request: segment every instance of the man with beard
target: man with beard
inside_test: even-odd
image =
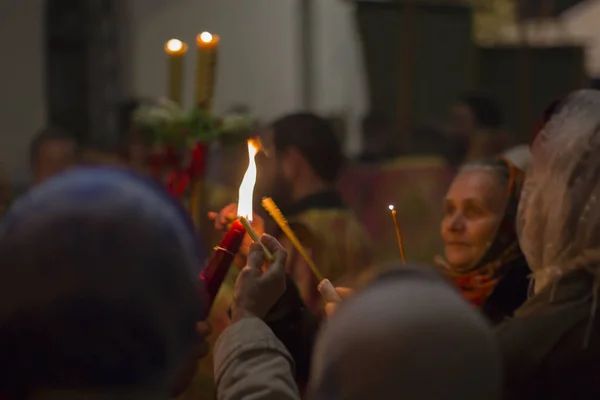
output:
[[[296,113],[284,117],[274,122],[262,139],[264,150],[259,157],[259,191],[268,193],[277,204],[322,274],[336,284],[351,285],[363,271],[369,267],[372,254],[367,234],[352,212],[346,208],[335,186],[342,169],[344,157],[340,143],[331,125],[324,119],[309,113]],[[288,250],[288,273],[296,283],[307,306],[318,315],[322,315],[323,303],[317,290],[318,280],[306,263],[283,234],[270,222],[265,230],[262,220],[255,216],[254,225],[258,232],[266,231],[277,237]],[[217,228],[223,229],[228,220],[235,217],[237,204],[226,206],[219,214],[211,214]]]

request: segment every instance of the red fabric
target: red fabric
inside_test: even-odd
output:
[[[190,186],[192,181],[203,176],[206,168],[206,159],[207,145],[203,143],[196,143],[191,152],[190,160],[188,166],[182,166],[182,158],[179,152],[176,148],[170,146],[165,148],[158,152],[153,152],[149,157],[149,163],[152,175],[156,178],[162,180],[163,174],[165,170],[170,171],[166,179],[165,185],[170,194],[176,197],[181,197],[186,193]]]

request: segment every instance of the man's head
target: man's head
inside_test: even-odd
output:
[[[74,165],[77,161],[78,146],[75,137],[67,131],[57,127],[48,127],[40,131],[34,138],[30,145],[30,163],[31,169],[35,183],[39,183],[52,176]]]
[[[336,181],[341,171],[344,159],[340,142],[329,122],[319,116],[309,113],[296,113],[284,117],[274,122],[265,136],[263,142],[267,156],[262,161],[266,162],[262,169],[261,180],[266,184],[275,200],[282,205],[312,193],[331,187]]]
[[[450,130],[453,135],[461,137],[470,137],[477,129],[497,129],[501,128],[504,122],[502,112],[493,100],[483,95],[475,93],[466,93],[459,97],[452,109],[451,116],[451,125]]]

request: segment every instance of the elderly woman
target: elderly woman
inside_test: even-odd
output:
[[[206,300],[196,278],[200,256],[193,227],[185,213],[164,191],[153,183],[126,171],[82,168],[70,171],[42,183],[16,202],[0,227],[0,294],[0,396],[12,399],[165,399],[185,387],[198,358],[207,351],[203,339],[209,329],[200,323],[206,316]]]
[[[498,334],[504,355],[506,374],[505,399],[600,399],[600,311],[598,304],[600,277],[600,208],[597,203],[600,193],[600,92],[587,90],[573,93],[544,116],[547,122],[535,139],[532,146],[533,160],[525,182],[523,194],[518,214],[518,227],[520,243],[533,274],[534,294],[515,314],[515,318],[498,327]]]
[[[523,173],[505,159],[493,159],[467,164],[462,167],[449,188],[444,203],[444,217],[441,223],[441,234],[445,248],[445,259],[438,257],[436,261],[446,276],[451,278],[470,302],[480,309],[495,325],[511,315],[526,300],[529,282],[528,278],[529,270],[518,243],[515,227],[517,209],[521,188]]]

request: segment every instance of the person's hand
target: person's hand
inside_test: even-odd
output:
[[[237,216],[237,210],[238,206],[234,203],[230,203],[218,212],[208,212],[208,218],[214,221],[214,225],[217,230],[226,230],[229,224],[235,220]]]
[[[228,229],[228,225],[234,221],[237,217],[237,204],[231,203],[223,208],[220,212],[208,212],[208,218],[214,221],[214,225],[217,230],[224,230]],[[234,261],[234,264],[241,268],[246,264],[246,257],[248,257],[250,246],[253,242],[251,238],[246,234]],[[255,214],[251,223],[252,227],[260,237],[264,234],[264,220],[259,216]]]
[[[231,312],[231,318],[233,323],[247,317],[257,317],[263,319],[284,293],[286,289],[286,270],[287,252],[276,239],[268,235],[262,235],[261,242],[274,254],[274,260],[266,269],[264,273],[260,272],[265,261],[264,252],[260,244],[256,243],[252,244],[248,258],[248,265],[241,270],[235,285],[233,302]]]
[[[343,300],[353,295],[354,291],[353,289],[342,287],[336,287],[335,290],[339,297]],[[325,306],[325,311],[328,318],[334,314],[338,307],[340,303],[338,300],[333,302],[327,302]]]

